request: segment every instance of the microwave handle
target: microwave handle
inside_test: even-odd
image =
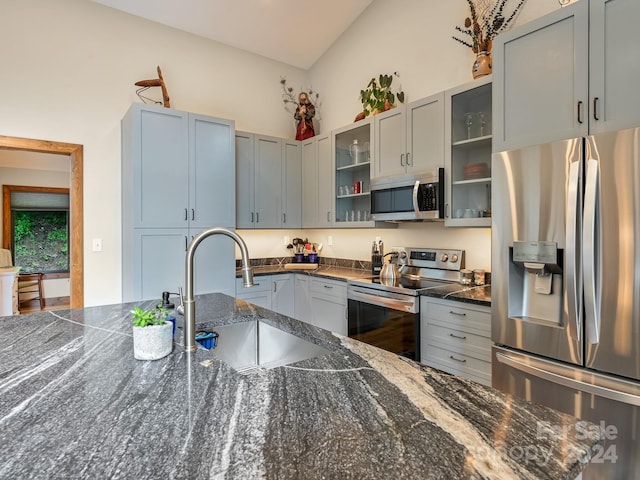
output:
[[[418,219],[420,215],[420,211],[418,203],[418,193],[420,184],[420,180],[416,180],[416,181],[413,188],[413,193],[412,197],[413,203],[413,207],[417,218],[418,216]]]

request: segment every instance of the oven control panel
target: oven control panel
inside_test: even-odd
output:
[[[458,271],[464,267],[464,251],[455,249],[440,249],[426,248],[404,247],[392,247],[391,252],[397,252],[397,261],[400,266],[404,265],[422,268],[430,268],[434,269]]]

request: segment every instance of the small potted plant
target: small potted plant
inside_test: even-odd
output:
[[[166,320],[169,314],[168,310],[160,306],[149,309],[144,309],[137,306],[132,310],[133,328],[134,358],[140,360],[156,360],[164,357],[171,353],[173,346],[173,326],[172,322]]]
[[[393,80],[393,76],[399,76],[395,71],[393,75],[379,75],[378,79],[372,77],[366,89],[360,91],[360,99],[363,106],[363,111],[356,116],[355,121],[362,120],[367,116],[376,114],[390,109],[395,106],[396,98],[400,103],[404,103],[404,91],[398,91],[395,95],[390,88]]]

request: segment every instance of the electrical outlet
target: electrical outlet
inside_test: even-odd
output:
[[[329,246],[333,246],[333,238],[330,234],[327,239],[327,245]]]
[[[283,242],[284,246],[285,246],[289,245],[290,241],[290,237],[288,236],[284,236],[284,238]]]
[[[101,252],[102,250],[102,239],[98,238],[94,238],[92,241],[92,250],[95,252]]]

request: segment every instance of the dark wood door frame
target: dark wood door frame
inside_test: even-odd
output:
[[[70,302],[71,308],[82,308],[84,304],[83,241],[83,145],[15,137],[0,136],[0,149],[11,150],[18,150],[52,154],[69,155],[71,163],[69,196],[70,194],[70,223],[69,227],[70,235],[69,241],[70,245]],[[3,248],[8,248],[11,239],[3,235]]]

